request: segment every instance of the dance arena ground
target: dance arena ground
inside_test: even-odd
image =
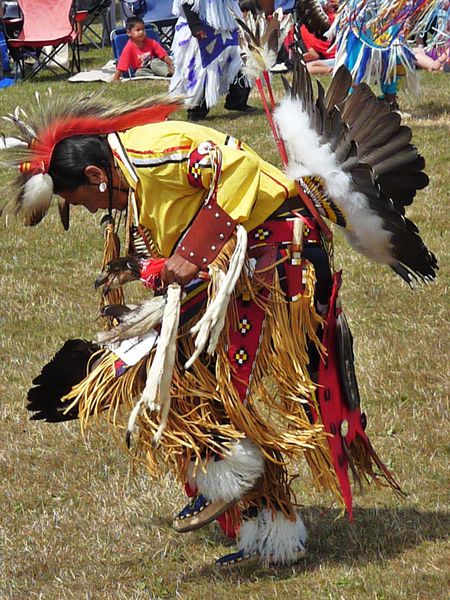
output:
[[[335,265],[344,269],[343,299],[355,338],[360,386],[372,441],[401,483],[408,497],[400,501],[387,489],[373,486],[357,497],[354,524],[340,518],[328,498],[315,493],[299,465],[298,496],[310,534],[308,558],[291,568],[265,570],[254,564],[221,571],[214,567],[214,559],[229,550],[215,525],[181,536],[170,528],[170,518],[183,504],[183,495],[170,476],[158,483],[147,478],[144,472],[131,473],[128,457],[112,438],[103,422],[83,441],[77,422],[58,425],[30,422],[25,408],[26,392],[33,377],[68,337],[91,337],[97,329],[98,298],[92,285],[100,265],[102,245],[99,214],[94,217],[82,209],[73,210],[70,231],[64,234],[55,211],[36,228],[26,229],[18,224],[0,224],[1,271],[0,352],[1,356],[0,403],[0,600],[30,600],[247,599],[358,600],[437,599],[446,596],[449,558],[448,403],[448,256],[449,188],[450,74],[423,74],[418,98],[400,96],[402,107],[413,115],[408,120],[414,131],[414,140],[426,159],[431,185],[417,197],[411,212],[429,248],[437,254],[442,269],[435,284],[412,291],[385,267],[372,264],[353,252],[340,235],[336,234]],[[42,77],[0,92],[1,114],[34,102],[34,90],[43,93],[50,84],[54,93],[70,97],[84,90],[102,90],[107,95],[124,99],[164,92],[167,85],[154,82],[72,84]],[[219,106],[205,123],[245,140],[268,160],[277,162],[277,152],[262,110],[251,116],[230,115]],[[106,50],[90,52],[83,56],[83,68],[92,68],[108,58]],[[261,106],[254,92],[250,103]]]

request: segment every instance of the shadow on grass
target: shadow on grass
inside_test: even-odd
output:
[[[295,570],[312,572],[322,567],[344,564],[353,566],[383,561],[394,558],[422,543],[448,539],[450,530],[450,513],[420,511],[413,508],[399,509],[375,509],[357,508],[354,512],[354,522],[350,523],[347,519],[335,520],[338,512],[330,512],[323,517],[320,508],[312,508],[301,511],[309,532],[308,551],[307,558],[295,565]],[[286,567],[265,569],[253,562],[244,563],[228,568],[219,569],[212,564],[194,571],[192,575],[193,580],[201,576],[207,578],[220,574],[226,579],[238,570],[240,581],[253,580],[257,573],[258,578],[285,579],[292,571],[292,567]]]
[[[51,70],[45,68],[25,81],[31,84],[31,82],[38,83],[55,84],[61,82],[66,82],[71,76],[70,74],[62,70],[57,73]],[[94,56],[91,57],[81,54],[81,71],[85,71],[95,67],[98,68],[98,59]],[[20,79],[17,83],[21,83]]]
[[[421,102],[416,105],[413,110],[413,114],[414,118],[425,118],[438,117],[450,113],[450,103],[440,102],[435,101],[431,100],[433,101]]]
[[[257,107],[255,111],[250,113],[235,111],[228,110],[222,107],[222,108],[219,107],[220,113],[210,114],[204,119],[198,123],[205,126],[210,126],[210,124],[216,121],[222,121],[225,119],[228,121],[234,121],[239,120],[245,118],[254,117],[262,115],[265,111],[261,108]]]

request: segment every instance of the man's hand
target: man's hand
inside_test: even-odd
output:
[[[199,270],[198,266],[179,255],[175,254],[166,261],[166,262],[161,272],[161,277],[164,283],[169,284],[176,282],[182,285],[185,285],[191,281],[197,274]]]
[[[207,38],[207,33],[203,30],[199,30],[192,34],[199,40],[203,40]]]
[[[167,56],[162,60],[168,65],[169,69],[169,74],[170,76],[174,74],[174,64],[172,60],[169,56]]]

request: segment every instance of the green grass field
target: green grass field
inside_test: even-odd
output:
[[[450,75],[422,73],[420,94],[415,98],[400,96],[402,107],[410,112],[414,139],[426,159],[431,185],[419,194],[409,212],[430,249],[438,255],[441,269],[436,283],[412,291],[387,268],[372,264],[352,251],[340,235],[336,235],[336,267],[344,269],[343,299],[355,338],[360,386],[373,444],[400,481],[407,497],[400,501],[389,489],[372,486],[356,497],[354,524],[339,518],[335,506],[327,511],[329,499],[316,493],[300,467],[297,489],[310,535],[308,557],[294,567],[265,570],[254,564],[223,571],[214,568],[214,559],[228,551],[226,542],[214,526],[180,536],[170,528],[171,516],[183,505],[183,493],[169,475],[162,481],[151,481],[144,472],[131,473],[129,458],[113,440],[106,423],[100,422],[83,441],[77,422],[58,425],[30,422],[25,407],[26,393],[32,379],[68,337],[92,337],[97,330],[98,298],[92,284],[100,268],[102,245],[99,214],[94,217],[81,208],[73,210],[70,231],[64,234],[55,210],[39,226],[27,229],[19,223],[0,224],[1,272],[0,348],[2,373],[0,379],[0,600],[55,600],[256,599],[348,600],[441,599],[449,597],[449,464],[448,359],[449,355],[448,246],[450,163]],[[148,82],[72,84],[41,75],[35,80],[0,91],[0,114],[33,104],[35,89],[43,93],[49,85],[70,102],[76,93],[100,89],[106,96],[127,99],[164,92],[167,85]],[[220,104],[205,123],[243,139],[266,158],[278,164],[276,148],[262,110],[252,116],[228,114]],[[108,60],[108,50],[83,53],[83,69],[96,68]],[[261,107],[254,91],[250,103]]]

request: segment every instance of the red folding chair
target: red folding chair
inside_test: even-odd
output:
[[[78,38],[70,15],[72,0],[24,0],[18,0],[23,19],[23,29],[16,38],[8,38],[7,42],[16,61],[16,76],[19,69],[23,80],[29,79],[35,76],[44,69],[48,69],[57,76],[61,77],[58,67],[69,74],[80,71],[80,58]],[[66,44],[69,48],[70,58],[68,66],[62,62],[59,53]],[[27,69],[26,64],[30,59],[34,59],[32,69]]]
[[[73,4],[74,20],[81,25],[78,27],[79,41],[81,43],[82,37],[87,39],[89,43],[98,49],[102,48],[109,42],[111,33],[110,14],[112,0],[93,0],[80,2],[79,0],[74,0]],[[103,32],[99,33],[94,26],[95,22],[101,24]]]

